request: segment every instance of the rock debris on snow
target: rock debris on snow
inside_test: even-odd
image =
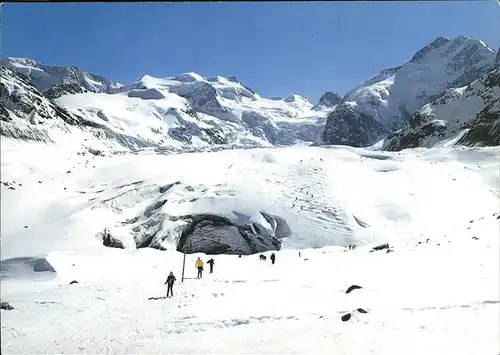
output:
[[[1,302],[0,305],[0,309],[5,310],[12,310],[15,308],[13,307],[7,302]]]
[[[359,289],[363,288],[362,287],[358,285],[352,285],[344,292],[347,294],[348,294],[354,290]]]

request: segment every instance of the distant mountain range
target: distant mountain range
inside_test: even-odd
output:
[[[186,73],[175,77],[157,78],[146,75],[134,83],[125,85],[75,67],[58,67],[43,65],[30,59],[8,58],[0,61],[0,134],[11,138],[68,144],[68,134],[73,148],[113,149],[117,151],[150,148],[176,151],[274,146],[300,144],[339,144],[355,146],[369,146],[377,143],[378,148],[393,150],[422,146],[429,147],[439,144],[499,145],[499,55],[481,41],[462,36],[452,39],[438,38],[415,54],[408,62],[398,67],[385,70],[349,92],[343,97],[328,91],[314,105],[302,96],[294,94],[287,98],[264,98],[234,77],[205,78],[195,73]]]

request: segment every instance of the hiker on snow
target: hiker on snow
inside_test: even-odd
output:
[[[199,256],[195,264],[195,266],[198,270],[198,274],[197,278],[200,279],[202,278],[203,266],[203,261],[202,261]]]
[[[212,257],[211,259],[207,261],[207,265],[208,263],[210,267],[210,273],[213,273],[213,267],[215,262]]]
[[[176,280],[175,276],[173,274],[171,271],[165,283],[167,286],[167,298],[172,297],[173,297],[173,287],[174,283]],[[169,295],[170,293],[170,297]]]
[[[270,257],[272,264],[276,263],[275,262],[275,255],[273,252]]]

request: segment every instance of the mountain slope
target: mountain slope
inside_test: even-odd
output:
[[[49,126],[53,128],[63,129],[66,125],[74,126],[82,122],[78,118],[46,98],[37,90],[28,83],[26,78],[21,77],[15,73],[4,67],[0,67],[0,75],[1,79],[0,86],[0,126],[2,134],[8,136],[15,138],[39,140],[44,141],[51,141],[49,136],[44,128]]]
[[[122,85],[72,67],[61,68],[45,66],[27,59],[10,58],[2,61],[3,68],[15,71],[6,80],[20,79],[27,85],[33,85],[32,91],[41,92],[52,103],[98,127],[106,129],[105,138],[115,134],[128,136],[140,142],[139,146],[202,147],[215,145],[246,146],[288,145],[297,143],[318,141],[325,125],[325,117],[332,107],[315,107],[306,99],[298,95],[276,100],[263,98],[233,77],[205,78],[195,73],[186,73],[176,77],[156,78],[146,75],[137,82],[129,85]],[[23,123],[30,128],[30,121]]]
[[[61,148],[79,151],[89,149],[132,149],[158,146],[157,143],[137,136],[111,129],[107,126],[87,118],[77,112],[72,112],[46,97],[39,91],[31,85],[28,77],[12,71],[5,67],[0,67],[0,76],[1,80],[0,87],[0,132],[2,136],[23,140],[59,144]]]
[[[408,148],[421,147],[432,147],[438,144],[462,144],[470,146],[495,146],[500,145],[500,65],[496,69],[465,87],[449,90],[441,97],[418,110],[406,126],[400,130],[389,135],[384,141],[382,149],[394,151]]]
[[[24,58],[7,58],[0,60],[0,67],[6,67],[18,73],[23,74],[30,79],[30,83],[38,90],[42,92],[55,86],[69,84],[75,84],[86,90],[94,92],[112,92],[118,89],[122,85],[106,78],[87,72],[79,68],[72,66],[66,66],[62,67],[43,65],[36,62],[30,59]]]
[[[322,110],[326,108],[330,108],[334,109],[336,106],[342,102],[342,98],[337,94],[332,92],[325,92],[320,98],[318,104],[311,109],[316,110]]]
[[[338,106],[328,117],[323,137],[325,142],[329,144],[343,144],[355,146],[366,146],[372,144],[378,139],[406,123],[418,109],[442,95],[445,90],[452,88],[465,86],[491,70],[495,59],[495,52],[481,41],[473,40],[468,37],[462,36],[450,40],[440,37],[414,55],[410,61],[399,67],[385,70],[365,83],[349,92],[343,99],[343,103]]]

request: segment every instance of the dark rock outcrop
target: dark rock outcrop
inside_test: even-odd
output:
[[[12,310],[15,308],[13,307],[7,302],[1,302],[0,305],[0,309],[5,310]]]
[[[159,91],[155,89],[143,89],[141,90],[131,90],[128,94],[129,97],[134,98],[140,98],[144,100],[151,100],[162,99],[166,97]]]
[[[33,266],[33,271],[38,272],[56,272],[56,271],[50,263],[44,258],[39,258],[41,259],[36,259]]]
[[[362,146],[368,146],[385,134],[389,134],[389,129],[380,123],[371,116],[354,108],[351,104],[343,103],[338,106],[333,112],[328,115],[327,120],[323,134],[323,139],[326,144],[339,145]]]
[[[186,143],[191,144],[192,140],[192,136],[193,136],[188,127],[182,126],[177,127],[169,128],[168,133],[168,135],[174,139],[178,140],[178,141]]]
[[[469,131],[465,133],[457,143],[469,146],[500,146],[500,97],[494,102],[493,102],[484,108],[477,116],[475,120],[471,122]]]
[[[279,239],[270,235],[264,227],[257,223],[247,224],[238,224],[225,217],[211,214],[198,214],[179,217],[189,223],[184,228],[177,246],[177,251],[192,253],[202,252],[208,254],[224,254],[247,255],[264,252],[271,250],[280,250],[281,244]]]
[[[76,284],[78,284],[78,281],[74,280],[70,282],[69,285]]]
[[[108,247],[124,249],[124,247],[123,243],[119,240],[113,237],[109,231],[106,231],[98,233],[98,238],[99,236],[102,240],[104,246]]]
[[[389,249],[390,247],[388,243],[386,243],[373,247],[371,251],[370,252],[383,250],[385,249]]]
[[[63,83],[59,84],[53,86],[47,90],[44,91],[43,94],[45,97],[52,100],[68,94],[74,94],[85,93],[89,91],[81,86],[75,83]]]
[[[342,98],[337,94],[332,92],[325,92],[320,98],[317,105],[313,106],[311,110],[320,110],[326,108],[330,108],[334,107],[338,105],[342,102]]]

